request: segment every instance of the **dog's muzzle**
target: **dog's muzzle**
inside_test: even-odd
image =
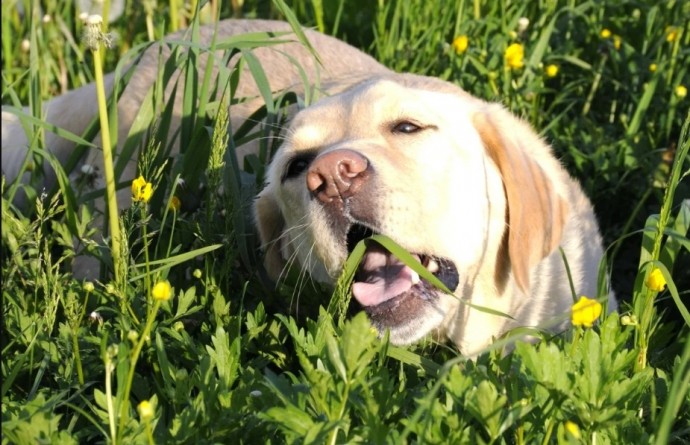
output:
[[[376,233],[368,227],[376,227],[376,206],[374,173],[370,162],[362,155],[351,149],[338,149],[319,155],[310,165],[306,178],[307,186],[312,195],[325,209],[330,218],[329,222],[336,238],[340,238],[350,254],[357,242]],[[443,292],[420,278],[418,274],[381,246],[373,243],[367,249],[356,274],[352,288],[353,296],[364,309],[378,328],[385,328],[404,325],[422,315],[424,311],[438,299]],[[427,254],[412,253],[414,257],[452,291],[458,287],[459,277],[457,268],[451,260]],[[405,240],[395,240],[404,245]]]

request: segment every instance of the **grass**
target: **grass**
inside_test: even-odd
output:
[[[290,17],[359,46],[393,69],[442,77],[483,98],[501,102],[539,129],[593,200],[606,242],[610,280],[622,303],[619,313],[606,315],[592,328],[576,327],[554,338],[531,330],[545,340],[537,345],[519,343],[511,355],[501,353],[509,339],[501,339],[475,361],[468,361],[449,346],[429,341],[411,348],[396,347],[376,338],[363,314],[347,316],[347,271],[332,296],[294,271],[276,286],[265,278],[247,211],[274,147],[264,144],[260,153],[238,166],[230,147],[272,131],[271,125],[229,129],[225,104],[236,100],[225,87],[238,73],[220,70],[217,82],[194,68],[203,50],[192,33],[190,45],[177,48],[161,69],[135,129],[118,145],[128,152],[143,144],[140,171],[154,193],[119,213],[120,251],[93,237],[93,224],[106,220],[78,188],[88,177],[69,163],[64,168],[51,160],[59,185],[44,192],[33,182],[2,185],[2,443],[672,443],[686,443],[690,437],[690,276],[689,104],[680,87],[690,87],[690,5],[674,1],[451,1],[293,1],[289,11],[281,1],[247,0],[243,2],[152,2],[141,9],[127,1],[122,16],[108,26],[119,38],[103,57],[106,71],[120,69],[154,38],[213,17]],[[23,166],[29,171],[46,157],[41,102],[94,80],[93,57],[79,42],[83,28],[75,2],[19,0],[2,2],[3,106],[29,105],[29,116],[23,116],[32,155]],[[186,70],[184,124],[179,133],[170,134],[170,106],[160,94],[177,69]],[[215,43],[229,55],[242,51],[256,79],[262,78],[262,67],[253,64],[249,48],[269,44],[267,35],[252,35]],[[103,265],[99,281],[87,282],[73,278],[69,265],[78,254],[96,257]],[[289,94],[275,98],[260,81],[267,104],[258,114],[279,123],[282,106],[297,100]],[[524,67],[507,69],[503,51],[512,43],[523,45]],[[98,132],[96,121],[87,134],[68,136],[86,148]],[[24,193],[33,205],[21,210],[12,205],[15,194]],[[174,140],[196,151],[170,157]],[[468,47],[458,52],[451,43],[458,36],[467,36]],[[667,285],[661,290],[648,276],[661,273]]]

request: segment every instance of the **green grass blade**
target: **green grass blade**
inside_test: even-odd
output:
[[[681,407],[685,401],[686,396],[690,390],[690,341],[686,341],[682,356],[674,368],[674,378],[669,393],[669,397],[664,405],[653,441],[654,445],[665,445],[670,443],[671,428],[676,420],[678,414]]]
[[[149,266],[155,266],[159,265],[161,266],[150,270],[150,274],[163,270],[168,269],[174,266],[193,259],[199,255],[203,255],[224,246],[221,244],[216,244],[204,247],[163,259],[157,260],[153,260],[148,263]],[[144,273],[130,278],[129,282],[134,282],[143,278],[148,274]],[[136,264],[131,267],[138,268],[146,268],[146,264]]]

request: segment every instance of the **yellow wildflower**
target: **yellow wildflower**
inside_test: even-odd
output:
[[[656,72],[658,67],[656,63],[653,63],[649,65],[649,71],[653,73]]]
[[[578,441],[581,437],[581,434],[579,426],[574,422],[570,421],[566,421],[565,424],[565,428],[568,433],[574,438]]]
[[[163,280],[156,283],[151,292],[154,299],[162,301],[166,301],[170,299],[172,294],[172,289],[170,284],[167,280]]]
[[[606,28],[605,28],[601,30],[600,34],[601,38],[606,39],[610,38],[612,34],[610,30]]]
[[[622,41],[622,39],[620,36],[616,35],[614,35],[613,38],[613,44],[615,49],[618,50],[620,49]]]
[[[680,38],[680,29],[674,26],[667,26],[665,30],[666,37],[666,41],[670,43],[674,42]]]
[[[168,206],[170,210],[177,211],[181,208],[181,203],[180,199],[176,196],[172,196],[169,202]]]
[[[142,420],[146,422],[150,421],[154,416],[154,410],[152,404],[148,400],[144,400],[137,405],[137,409]]]
[[[469,45],[469,40],[467,36],[465,35],[460,35],[453,40],[452,45],[457,55],[463,54],[467,49]]]
[[[559,71],[559,67],[558,66],[554,64],[549,64],[545,69],[545,73],[547,77],[551,78],[556,77]]]
[[[646,286],[653,291],[659,292],[664,290],[666,286],[666,281],[660,269],[655,266],[649,274],[645,282]]]
[[[602,312],[602,306],[598,301],[590,299],[585,296],[581,296],[578,302],[572,306],[572,324],[575,326],[591,327],[601,314]]]
[[[687,95],[687,88],[683,85],[678,85],[675,89],[675,94],[677,97],[682,99],[686,97]]]
[[[94,291],[95,289],[93,282],[89,281],[85,281],[83,285],[83,288],[85,292],[89,293]]]
[[[518,43],[513,43],[506,48],[504,55],[504,57],[508,66],[513,69],[521,69],[524,65],[524,46]]]
[[[132,194],[133,201],[138,202],[140,201],[146,203],[149,201],[153,193],[152,184],[146,181],[143,176],[139,176],[138,178],[133,181],[131,186]]]

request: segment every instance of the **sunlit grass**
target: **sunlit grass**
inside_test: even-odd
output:
[[[227,86],[235,74],[222,67],[217,78],[195,68],[205,49],[192,31],[189,46],[173,48],[125,141],[115,143],[125,155],[143,146],[135,182],[121,177],[125,165],[114,160],[115,185],[133,192],[131,205],[117,213],[121,245],[117,248],[92,235],[101,210],[93,207],[93,200],[105,190],[81,196],[78,182],[86,179],[73,159],[63,168],[46,153],[42,102],[98,78],[99,55],[86,50],[79,39],[84,26],[75,3],[21,0],[2,2],[3,105],[23,121],[31,150],[22,170],[39,176],[38,166],[47,161],[58,175],[55,190],[40,190],[38,177],[24,185],[2,183],[2,278],[3,286],[2,371],[3,443],[193,443],[658,443],[685,443],[690,435],[690,315],[687,310],[690,209],[688,180],[690,35],[687,22],[690,6],[681,2],[460,1],[443,3],[416,1],[295,1],[289,11],[283,2],[148,2],[143,9],[128,1],[121,17],[107,27],[117,38],[104,59],[105,71],[118,70],[117,94],[128,81],[124,69],[149,42],[188,22],[193,29],[212,16],[242,15],[294,19],[358,43],[392,69],[442,77],[480,97],[501,102],[537,128],[594,201],[608,247],[608,263],[602,265],[601,295],[584,296],[591,306],[608,290],[607,271],[621,304],[618,314],[574,313],[578,326],[554,337],[545,330],[518,329],[497,340],[481,357],[468,361],[449,346],[429,341],[411,348],[396,347],[377,337],[364,316],[348,314],[348,288],[358,260],[353,256],[332,297],[293,269],[277,287],[265,278],[248,209],[262,178],[271,146],[241,165],[225,151],[226,140],[235,143],[225,110],[235,99]],[[177,79],[174,68],[187,74],[182,90],[184,123],[179,133],[170,132],[172,107],[160,94]],[[263,114],[278,122],[282,98],[273,98],[262,71],[249,54],[247,63],[267,104]],[[70,275],[72,261],[85,255],[103,264],[99,280],[83,282]],[[230,52],[266,44],[270,35],[212,41],[210,47]],[[99,130],[96,121],[84,135],[60,134],[87,148]],[[240,128],[242,139],[267,136],[265,128]],[[541,337],[541,344],[519,343],[512,354],[505,354],[518,337]],[[17,193],[27,196],[27,208],[13,207]],[[113,258],[122,258],[120,277],[114,275]],[[398,250],[395,255],[415,268],[414,260]],[[378,239],[387,249],[399,249],[390,239]],[[171,156],[175,144],[182,146],[180,156]]]

